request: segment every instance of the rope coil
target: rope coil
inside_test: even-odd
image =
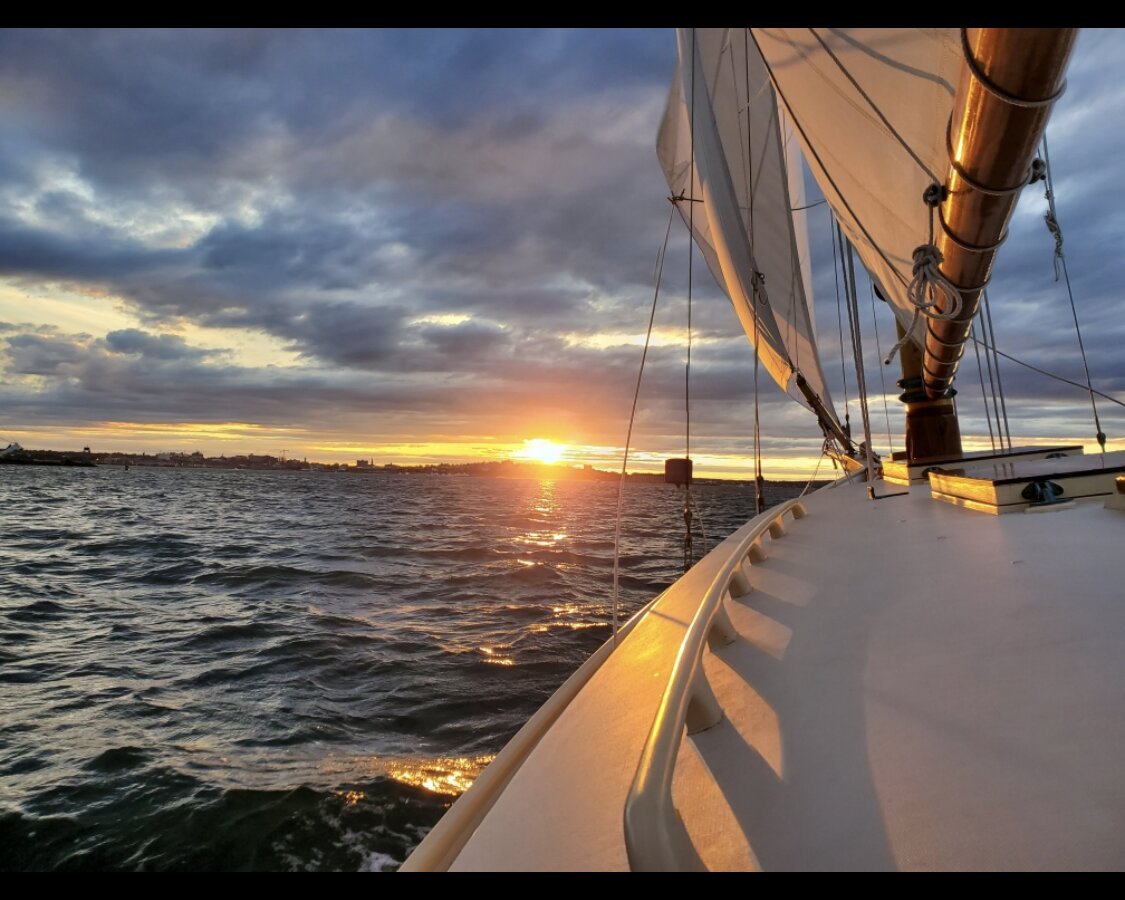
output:
[[[962,291],[941,273],[940,266],[945,259],[931,239],[931,243],[920,245],[913,252],[913,277],[907,289],[907,296],[914,308],[914,314],[909,327],[883,360],[884,365],[889,365],[893,357],[909,339],[920,317],[938,321],[957,319],[963,308]],[[945,298],[944,309],[939,302],[939,298]]]
[[[1055,241],[1053,260],[1055,276],[1055,281],[1058,282],[1060,278],[1060,263],[1063,259],[1063,236],[1061,228],[1054,214],[1053,204],[1050,202],[1053,198],[1049,189],[1046,193],[1049,204],[1049,209],[1044,215],[1045,225]]]

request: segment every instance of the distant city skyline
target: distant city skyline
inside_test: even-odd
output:
[[[511,31],[4,31],[0,43],[0,444],[154,452],[189,447],[209,455],[282,452],[328,463],[367,458],[403,464],[504,459],[539,439],[560,444],[562,463],[618,467],[669,203],[653,144],[676,59],[671,30]],[[1116,186],[1125,181],[1125,31],[1083,31],[1049,130],[1060,221],[1095,387],[1125,398],[1125,326],[1119,314],[1119,247],[1125,239]],[[753,352],[698,255],[694,271],[691,454],[701,475],[750,476]],[[1055,281],[1040,184],[1025,190],[993,277],[991,292],[1000,348],[1079,382],[1083,378],[1064,290]],[[683,455],[687,240],[677,220],[671,242],[629,468],[658,470],[666,457]],[[1006,362],[1003,380],[1014,441],[1094,443],[1087,396]],[[812,416],[762,381],[763,462],[768,478],[808,478],[820,457],[821,438]],[[894,340],[892,318],[880,308],[878,345],[863,283],[860,296],[876,449],[903,449],[897,368],[876,361]],[[809,213],[823,367],[838,408],[844,401],[827,209]],[[956,386],[967,450],[988,444],[971,352]],[[1125,448],[1125,410],[1104,402],[1100,411],[1111,449]],[[851,424],[860,418],[850,372]]]

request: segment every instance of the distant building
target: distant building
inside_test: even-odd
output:
[[[371,467],[370,460],[360,459],[356,461],[356,469],[367,469]]]

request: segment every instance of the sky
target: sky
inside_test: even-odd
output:
[[[403,464],[503,458],[537,438],[567,445],[563,462],[619,466],[653,290],[653,269],[668,217],[667,190],[653,146],[676,59],[673,31],[5,31],[0,36],[0,437],[34,448],[275,454],[334,462],[366,458]],[[1118,312],[1125,224],[1125,31],[1083,31],[1048,132],[1061,225],[1094,386],[1125,400],[1125,322]],[[750,476],[754,357],[732,311],[697,256],[693,282],[691,447],[698,475]],[[1022,197],[990,288],[1000,349],[1073,379],[1084,380],[1064,288],[1055,282],[1041,190],[1032,186]],[[684,374],[688,243],[676,217],[632,444],[635,468],[652,468],[685,451]],[[1005,362],[1003,381],[1014,442],[1094,441],[1087,395]],[[766,477],[809,477],[822,441],[813,417],[762,380],[761,413]],[[877,450],[903,449],[897,366],[879,366],[894,331],[890,313],[865,307],[864,340]],[[824,368],[839,409],[843,397],[827,210],[810,215],[816,308]],[[968,448],[988,445],[975,368],[966,355],[958,401]],[[1112,448],[1125,448],[1125,410],[1103,402],[1099,408]]]

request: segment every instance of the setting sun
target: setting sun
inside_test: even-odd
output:
[[[524,440],[524,449],[514,454],[515,457],[539,462],[545,464],[555,464],[560,460],[566,448],[552,441],[541,438]]]

